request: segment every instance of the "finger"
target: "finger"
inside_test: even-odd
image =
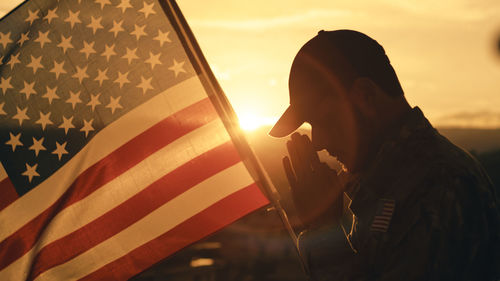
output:
[[[300,181],[304,178],[305,174],[306,166],[305,162],[302,160],[298,151],[298,145],[299,145],[296,140],[298,139],[294,138],[292,140],[287,142],[287,147],[289,154],[290,158],[289,158],[294,171],[295,171],[296,176],[298,181]]]
[[[297,181],[292,167],[289,159],[288,156],[284,156],[286,157],[283,157],[282,161],[286,176],[290,185],[292,189],[296,189],[297,187]]]
[[[301,146],[302,152],[304,156],[302,157],[305,159],[311,164],[315,159],[313,159],[317,156],[310,140],[308,136],[306,135],[302,135],[301,138]]]
[[[304,168],[304,175],[306,178],[310,178],[313,174],[312,159],[313,155],[311,154],[313,153],[312,148],[310,145],[309,139],[307,135],[301,135],[299,139],[297,139],[297,141],[298,145],[296,146],[299,156],[302,161]]]
[[[300,160],[304,165],[304,167],[307,167],[306,172],[312,172],[310,168],[312,155],[311,154],[313,150],[312,151],[312,146],[307,135],[303,135],[296,133],[293,137],[293,139],[295,143],[295,148],[298,154],[298,156]]]
[[[311,168],[310,171],[312,177],[312,173],[316,170],[321,169],[321,163],[318,154],[314,148],[310,139],[307,135],[302,135],[301,141],[302,140],[303,153],[307,155],[308,166],[309,164]]]

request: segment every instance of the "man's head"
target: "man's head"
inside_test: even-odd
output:
[[[351,170],[361,169],[359,158],[367,153],[367,141],[377,139],[384,129],[383,123],[391,123],[391,111],[399,112],[403,107],[408,108],[398,79],[382,47],[376,41],[361,33],[349,30],[338,30],[336,31],[321,31],[301,48],[293,62],[289,78],[290,106],[270,132],[270,136],[283,137],[293,132],[304,122],[309,122],[312,126],[312,140],[317,150],[326,149]]]

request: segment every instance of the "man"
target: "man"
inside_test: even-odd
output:
[[[304,226],[299,238],[299,249],[313,280],[499,280],[499,213],[493,187],[487,175],[473,157],[451,143],[434,129],[418,107],[411,108],[407,102],[397,77],[383,48],[374,40],[359,32],[347,30],[322,31],[302,47],[293,62],[289,80],[290,106],[270,132],[271,136],[284,137],[296,130],[302,123],[307,122],[312,126],[312,142],[305,136],[294,133],[287,145],[290,156],[283,159],[284,168],[291,186],[294,202]],[[325,149],[344,165],[344,171],[338,174],[319,161],[316,151]]]

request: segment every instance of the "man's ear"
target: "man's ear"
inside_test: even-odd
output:
[[[357,106],[367,115],[372,115],[376,113],[376,108],[379,104],[377,102],[380,94],[378,85],[369,78],[364,77],[356,78],[352,85],[351,89],[351,93],[354,99]]]

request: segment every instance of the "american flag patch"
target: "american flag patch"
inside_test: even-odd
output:
[[[395,201],[391,199],[380,199],[378,203],[378,207],[371,226],[370,231],[377,232],[387,232],[389,227],[392,216],[394,212],[395,205]]]

